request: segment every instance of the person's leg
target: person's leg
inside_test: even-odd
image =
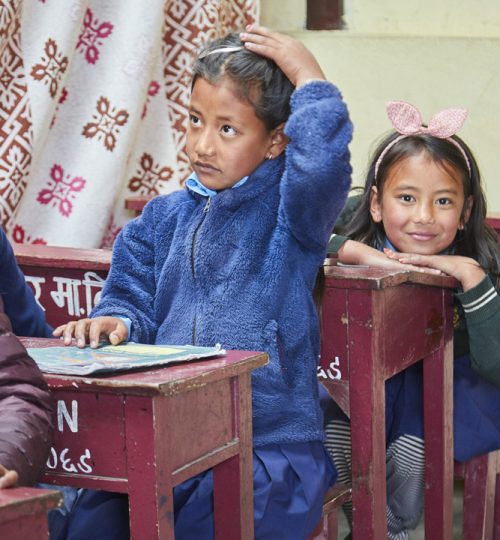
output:
[[[305,540],[314,529],[321,517],[324,494],[335,481],[336,475],[333,465],[322,443],[318,442],[280,445],[274,444],[254,449],[253,469],[254,481],[254,539],[259,540]],[[212,475],[209,471],[176,487],[174,491],[175,507],[175,528],[176,536],[185,540],[209,540],[214,538],[213,527],[213,484]]]
[[[417,527],[423,513],[425,479],[424,481],[425,464],[424,441],[418,437],[410,436],[402,436],[390,445],[386,455],[387,477],[387,500],[388,538],[396,540],[403,540],[409,538],[408,531]]]
[[[329,419],[325,428],[326,436],[325,445],[327,450],[333,461],[338,474],[338,481],[350,485],[352,482],[351,443],[351,434],[349,421],[341,418]],[[348,501],[342,505],[343,510],[352,529],[352,502]]]
[[[410,436],[402,436],[389,447],[386,456],[387,478],[387,516],[388,538],[392,540],[404,540],[409,538],[407,530],[417,527],[423,512],[424,482],[424,445],[421,439]],[[326,446],[333,460],[338,473],[338,481],[350,484],[352,476],[351,461],[350,423],[340,420],[332,420],[326,427]],[[352,525],[352,503],[348,502],[342,506],[350,525]]]
[[[59,489],[63,492],[64,500],[61,508],[50,511],[48,516],[50,540],[87,540],[91,538],[102,540],[130,540],[128,504],[127,495],[101,491],[64,487]]]

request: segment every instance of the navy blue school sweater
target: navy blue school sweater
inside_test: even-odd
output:
[[[309,82],[295,91],[291,99],[291,115],[285,127],[289,142],[284,156],[263,162],[242,186],[221,192],[210,199],[186,189],[153,199],[145,208],[143,214],[125,227],[115,243],[111,269],[99,303],[91,316],[116,315],[130,318],[132,322],[131,340],[144,343],[214,345],[219,342],[224,348],[263,351],[269,353],[269,364],[252,372],[254,445],[323,440],[322,417],[318,401],[316,370],[319,354],[319,324],[312,293],[317,272],[324,260],[331,229],[344,204],[349,189],[351,172],[348,147],[353,132],[347,110],[336,87],[325,81]]]

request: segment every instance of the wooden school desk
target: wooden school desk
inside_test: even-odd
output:
[[[326,279],[322,305],[322,337],[321,366],[317,374],[327,389],[351,420],[353,529],[354,538],[385,540],[387,536],[386,503],[385,380],[421,359],[424,363],[424,401],[426,460],[425,524],[427,538],[452,539],[453,452],[452,437],[452,372],[453,366],[452,289],[457,284],[453,278],[406,272],[393,272],[374,268],[325,266]]]
[[[253,540],[253,479],[252,466],[251,371],[267,363],[267,354],[243,351],[229,351],[225,357],[183,363],[149,371],[82,377],[46,374],[55,409],[55,441],[48,460],[44,481],[49,483],[128,493],[129,499],[131,535],[134,540],[174,539],[172,487],[210,468],[214,468],[215,538]],[[23,338],[23,344],[28,347],[61,345],[59,339]]]
[[[22,539],[37,540],[45,540],[49,539],[47,512],[60,504],[62,497],[60,492],[51,490],[25,487],[0,489],[0,539],[5,540],[18,540]]]
[[[100,298],[103,285],[111,264],[111,251],[100,249],[81,249],[55,246],[20,244],[12,244],[17,262],[24,274],[27,282],[32,289],[38,302],[44,308],[47,321],[54,327],[73,320],[87,317]]]

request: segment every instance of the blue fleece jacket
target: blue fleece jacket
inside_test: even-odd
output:
[[[186,189],[153,199],[145,208],[143,214],[125,227],[115,243],[112,266],[99,304],[91,315],[119,315],[132,320],[132,340],[147,343],[194,344],[209,347],[219,342],[224,348],[264,351],[270,355],[269,364],[252,372],[254,445],[323,440],[322,418],[317,397],[316,367],[319,354],[319,324],[312,293],[318,269],[323,262],[330,233],[346,199],[351,175],[348,147],[353,132],[346,108],[336,87],[326,82],[312,82],[295,91],[291,100],[291,115],[284,130],[290,140],[284,156],[262,163],[242,186],[221,192],[210,199]]]
[[[19,336],[52,337],[52,330],[45,320],[45,314],[36,301],[34,296],[17,264],[13,250],[3,230],[0,227],[0,292],[4,306],[4,310],[11,322],[14,333]]]

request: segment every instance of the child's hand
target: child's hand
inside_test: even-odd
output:
[[[437,275],[441,274],[441,271],[433,268],[429,268],[408,264],[403,264],[396,259],[392,258],[388,258],[385,254],[378,250],[360,242],[352,240],[347,240],[341,247],[338,252],[338,258],[340,262],[345,264],[362,265],[398,271],[415,271]]]
[[[128,338],[128,330],[126,325],[120,318],[108,316],[90,318],[75,321],[71,321],[54,329],[53,335],[57,337],[62,337],[64,345],[71,345],[73,336],[76,340],[76,345],[81,348],[85,347],[87,340],[90,344],[91,348],[96,348],[101,339],[108,339],[111,344],[116,345],[120,343]]]
[[[452,255],[423,255],[403,253],[398,253],[385,248],[384,252],[390,259],[398,261],[406,265],[407,264],[436,269],[459,280],[464,291],[466,291],[478,285],[484,278],[486,273],[474,259],[468,257]]]
[[[7,470],[4,466],[0,464],[0,489],[5,488],[16,487],[18,480],[18,473],[14,470]]]
[[[273,32],[264,27],[255,25],[250,25],[246,27],[246,32],[240,34],[241,40],[245,43],[245,47],[251,51],[271,59],[276,63],[289,79],[294,86],[298,87],[312,79],[320,79],[324,80],[325,76],[317,61],[310,51],[300,42],[288,36]]]

